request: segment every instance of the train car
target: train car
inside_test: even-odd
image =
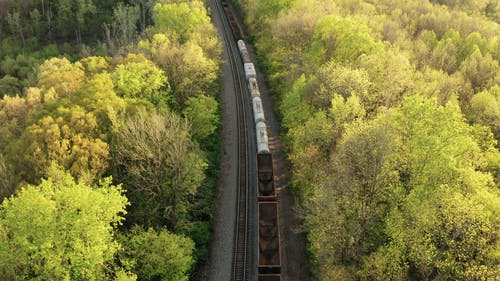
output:
[[[256,71],[253,63],[244,63],[244,66],[245,76],[247,80],[250,78],[256,78]]]
[[[256,125],[256,132],[257,148],[257,152],[260,153],[269,153],[268,139],[267,132],[267,127],[265,123],[263,122],[258,122]]]
[[[248,79],[248,85],[249,91],[252,97],[252,98],[259,97],[260,97],[260,93],[257,80],[253,77]]]
[[[258,281],[270,281],[281,280],[280,274],[281,270],[280,243],[278,224],[278,206],[277,202],[258,202],[258,209],[259,227],[258,236],[259,247],[258,270]]]
[[[243,40],[238,40],[237,42],[238,48],[240,52],[240,55],[243,51],[247,51],[247,50],[246,46]]]
[[[262,103],[260,97],[254,97],[252,100],[253,109],[254,117],[255,124],[257,124],[259,122],[265,122],[265,118]]]
[[[236,18],[232,12],[231,9],[226,1],[222,1],[222,4],[224,9],[234,37],[237,40],[246,38],[245,37],[243,31]]]
[[[273,161],[271,153],[258,153],[257,156],[257,166],[258,188],[258,194],[257,194],[259,202],[268,201],[276,201],[276,193],[274,177],[273,168]]]
[[[238,40],[237,43],[240,54],[242,59],[244,63],[251,63],[251,60],[247,49],[245,44],[243,40]]]

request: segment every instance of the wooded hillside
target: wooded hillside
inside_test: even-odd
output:
[[[214,206],[213,199],[217,171],[219,112],[217,96],[219,71],[220,43],[203,1],[99,1],[95,0],[69,1],[1,1],[0,14],[0,201],[0,275],[5,280],[187,280],[198,262],[206,259]]]
[[[499,236],[500,128],[500,6],[497,1],[399,1],[383,0],[371,1],[279,0],[236,0],[244,15],[248,30],[255,44],[260,64],[264,67],[275,98],[278,102],[290,160],[293,166],[293,186],[301,198],[305,214],[304,226],[308,233],[309,247],[318,280],[492,280],[500,276]]]

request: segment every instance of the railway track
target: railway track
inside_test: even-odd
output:
[[[256,192],[253,192],[251,176],[250,174],[252,163],[255,165],[255,160],[250,159],[253,151],[249,141],[250,137],[248,124],[252,122],[248,112],[249,104],[246,91],[247,91],[246,82],[244,77],[238,50],[235,43],[232,30],[225,13],[224,8],[219,0],[211,0],[216,11],[219,15],[223,24],[224,44],[227,51],[234,81],[235,81],[233,90],[236,97],[237,111],[238,137],[238,179],[236,207],[236,216],[231,274],[231,280],[238,281],[254,280],[252,268],[254,264],[254,258],[253,251],[256,247],[254,241],[254,235],[252,230],[254,217],[253,196]]]

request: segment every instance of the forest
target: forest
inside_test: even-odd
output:
[[[245,20],[246,30],[255,46],[260,66],[264,69],[281,119],[286,146],[293,173],[292,188],[300,200],[303,213],[303,228],[307,233],[308,249],[314,274],[310,280],[496,280],[500,274],[500,151],[500,4],[493,0],[443,0],[409,1],[379,0],[240,0],[234,2]]]
[[[218,167],[220,115],[218,96],[221,44],[203,0],[126,0],[120,1],[98,0],[6,0],[0,2],[0,273],[1,280],[187,280],[199,264],[207,259]]]

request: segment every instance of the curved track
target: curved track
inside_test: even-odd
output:
[[[255,256],[253,252],[256,248],[254,229],[255,214],[254,199],[255,182],[252,179],[251,174],[252,166],[255,166],[255,160],[253,156],[255,148],[253,143],[249,142],[249,139],[254,139],[249,135],[253,134],[251,129],[253,125],[251,114],[247,111],[250,107],[246,84],[238,50],[236,46],[232,31],[225,14],[224,9],[220,1],[216,0],[212,0],[212,6],[221,19],[223,27],[223,37],[224,43],[229,59],[228,63],[231,67],[233,79],[235,81],[233,91],[236,97],[238,134],[238,160],[239,158],[238,170],[236,210],[236,216],[233,251],[231,274],[231,280],[238,281],[255,280],[255,274],[252,268],[256,268]]]

